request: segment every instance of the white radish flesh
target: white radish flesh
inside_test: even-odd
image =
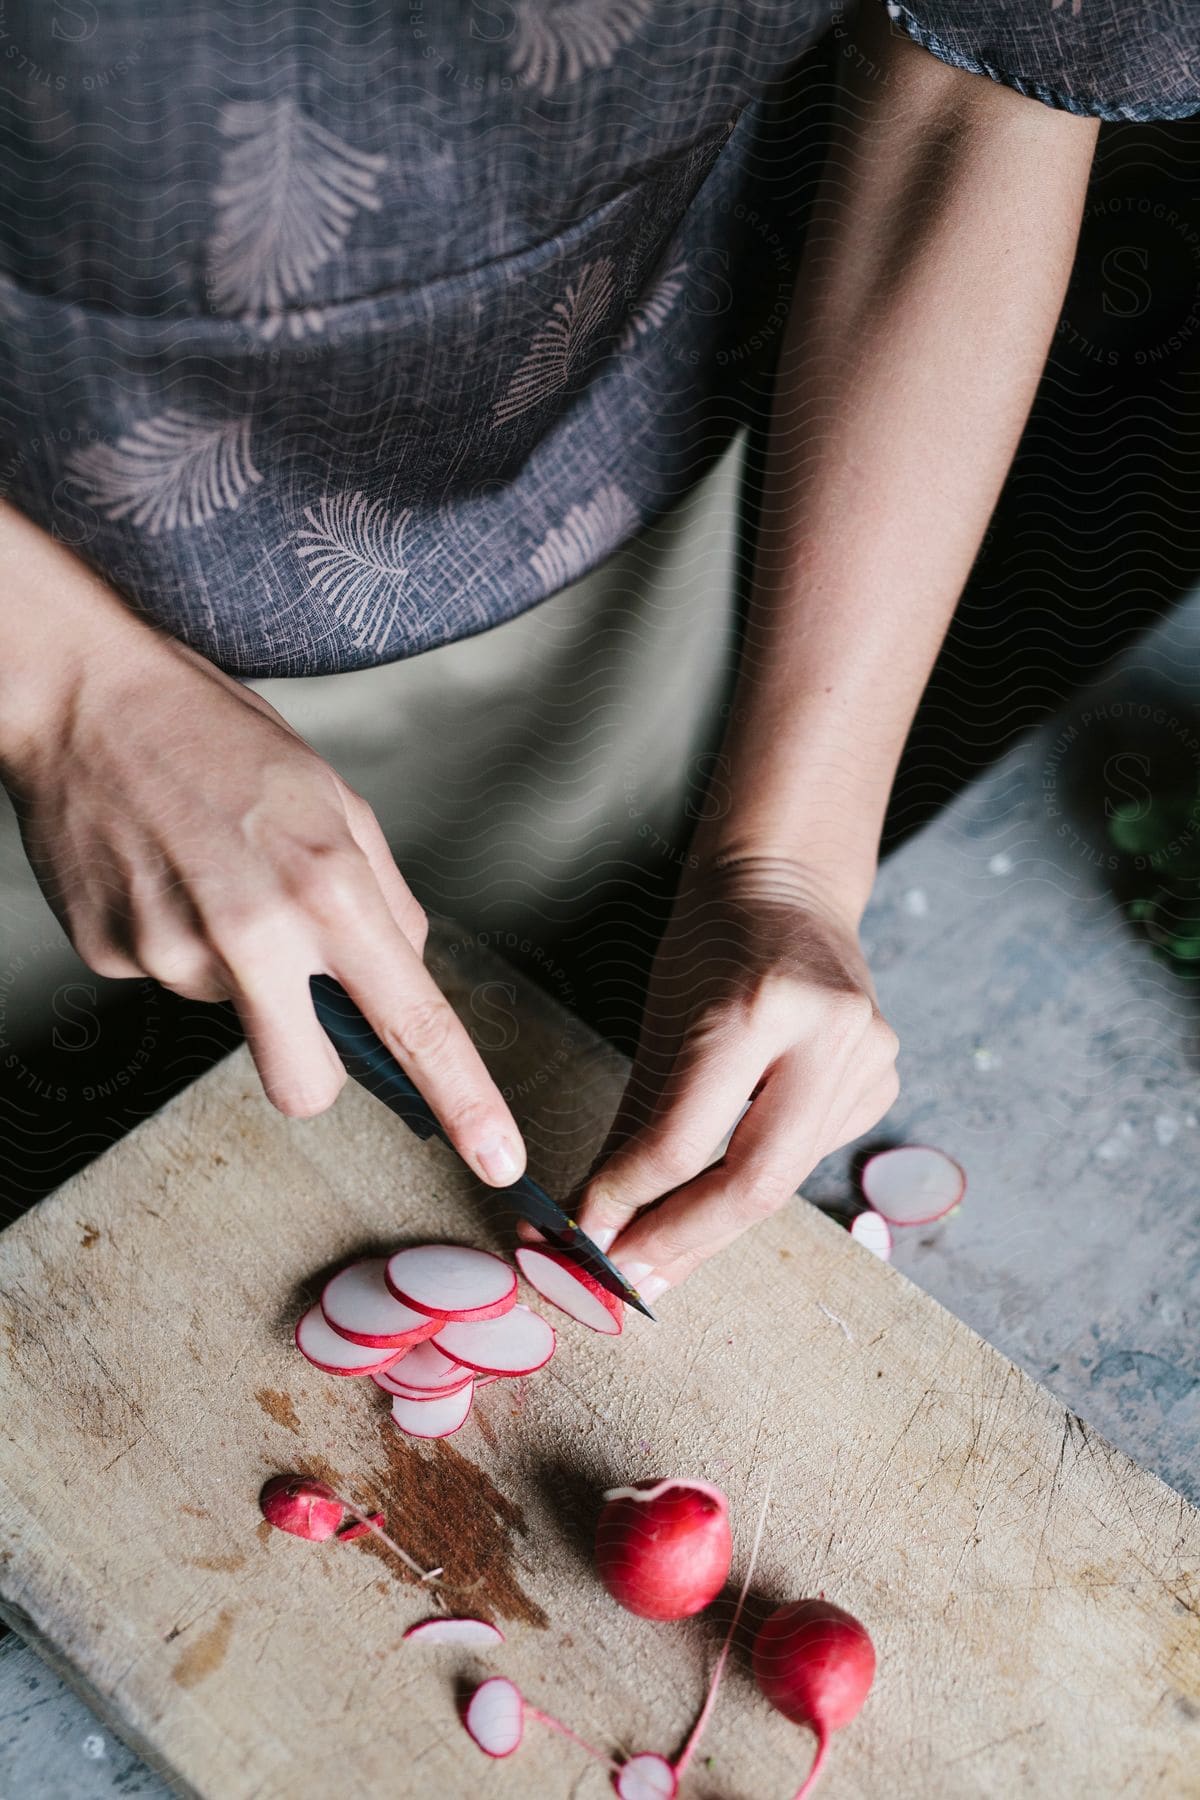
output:
[[[392,1419],[399,1429],[409,1436],[427,1439],[448,1437],[461,1428],[470,1413],[473,1396],[473,1382],[465,1387],[452,1395],[417,1400],[396,1396],[392,1399]]]
[[[870,1208],[854,1216],[849,1228],[850,1236],[882,1260],[890,1261],[892,1253],[892,1237],[890,1227],[882,1215]]]
[[[892,1226],[913,1226],[933,1223],[954,1208],[961,1200],[966,1187],[966,1176],[961,1166],[941,1150],[929,1146],[906,1145],[879,1152],[864,1164],[861,1179],[862,1191],[869,1204]]]
[[[520,1692],[511,1681],[497,1676],[482,1683],[472,1696],[465,1713],[466,1729],[479,1747],[488,1756],[499,1759],[510,1755],[520,1745],[524,1723],[524,1704]]]
[[[514,1254],[523,1276],[543,1298],[578,1322],[599,1333],[617,1336],[623,1328],[624,1305],[619,1297],[611,1294],[585,1269],[571,1258],[568,1252],[521,1245]]]
[[[404,1351],[434,1334],[438,1322],[397,1300],[388,1288],[384,1278],[386,1259],[381,1257],[359,1261],[342,1270],[327,1283],[321,1297],[321,1309],[332,1330],[355,1344]]]
[[[409,1247],[395,1253],[386,1263],[386,1283],[396,1298],[424,1315],[446,1320],[477,1321],[501,1316],[512,1308],[516,1298],[516,1273],[506,1262],[489,1252],[451,1244],[429,1244]]]
[[[614,1778],[614,1788],[620,1800],[673,1800],[678,1790],[678,1783],[674,1770],[666,1759],[655,1753],[640,1753],[622,1764]]]
[[[447,1355],[475,1371],[508,1376],[527,1375],[544,1366],[553,1354],[556,1341],[553,1328],[538,1315],[520,1304],[503,1316],[478,1323],[447,1325],[432,1341]]]
[[[488,1621],[470,1617],[454,1618],[441,1617],[422,1621],[408,1628],[403,1635],[403,1641],[417,1641],[422,1643],[491,1648],[503,1644],[505,1640],[502,1632]]]
[[[324,1317],[320,1305],[316,1303],[298,1322],[294,1333],[296,1346],[309,1362],[326,1373],[341,1376],[353,1376],[374,1374],[396,1359],[399,1353],[394,1349],[371,1349],[351,1342],[333,1331]]]
[[[394,1383],[408,1389],[444,1393],[456,1389],[470,1377],[471,1372],[445,1354],[430,1340],[416,1346],[387,1369],[388,1381],[379,1383],[388,1390]]]

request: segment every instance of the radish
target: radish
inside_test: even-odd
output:
[[[542,1297],[580,1323],[601,1334],[618,1335],[623,1329],[624,1305],[620,1298],[610,1293],[566,1251],[522,1244],[514,1254],[522,1275]]]
[[[861,1176],[861,1189],[867,1201],[889,1224],[897,1226],[925,1225],[940,1219],[961,1201],[966,1185],[966,1174],[960,1165],[939,1149],[921,1145],[905,1145],[878,1152],[865,1162]]]
[[[455,1390],[471,1378],[471,1372],[448,1356],[431,1340],[420,1344],[379,1373],[378,1385],[391,1392],[394,1384],[409,1390],[420,1390],[443,1394]]]
[[[613,1786],[620,1800],[673,1800],[679,1790],[675,1771],[667,1760],[656,1753],[648,1752],[635,1755],[623,1763],[613,1778]]]
[[[388,1380],[389,1371],[383,1371],[381,1375],[372,1378],[381,1389],[392,1397],[396,1397],[421,1403],[450,1398],[478,1379],[468,1372],[460,1379],[443,1388],[433,1389],[407,1386],[401,1382]]]
[[[298,1322],[294,1333],[296,1346],[311,1364],[329,1375],[354,1376],[374,1374],[396,1360],[401,1353],[395,1349],[372,1349],[353,1343],[334,1331],[324,1317],[320,1305],[316,1304],[307,1311]]]
[[[354,1344],[403,1351],[432,1336],[438,1327],[437,1322],[397,1300],[389,1290],[384,1278],[386,1258],[364,1259],[350,1265],[331,1278],[322,1292],[320,1304],[325,1319],[336,1333]]]
[[[837,1606],[818,1598],[780,1606],[760,1627],[753,1647],[753,1669],[758,1686],[770,1703],[792,1721],[810,1728],[817,1737],[817,1755],[807,1778],[794,1800],[802,1800],[812,1792],[824,1764],[831,1734],[849,1724],[860,1711],[872,1683],[876,1662],[872,1639],[858,1620]]]
[[[411,1436],[427,1439],[443,1438],[453,1434],[464,1424],[470,1412],[473,1398],[473,1383],[448,1396],[423,1397],[418,1400],[395,1396],[392,1401],[392,1419],[399,1429]]]
[[[849,1225],[849,1235],[882,1260],[890,1261],[892,1253],[892,1235],[888,1223],[878,1212],[868,1208],[855,1216]]]
[[[344,1508],[342,1501],[328,1484],[302,1476],[283,1474],[268,1480],[261,1493],[259,1502],[264,1518],[277,1529],[311,1541],[325,1541],[337,1535],[343,1524]]]
[[[517,1287],[515,1270],[491,1252],[452,1244],[425,1244],[402,1249],[386,1260],[385,1273],[386,1284],[397,1299],[425,1316],[462,1322],[486,1320],[506,1314],[515,1304]]]
[[[450,1323],[438,1332],[432,1343],[447,1356],[479,1373],[514,1376],[530,1374],[549,1361],[554,1352],[556,1339],[553,1329],[545,1320],[519,1303],[504,1315],[475,1323]]]
[[[660,1620],[683,1618],[699,1612],[719,1594],[728,1576],[732,1552],[727,1499],[720,1489],[704,1481],[672,1479],[640,1483],[608,1491],[596,1530],[596,1562],[602,1582],[617,1602],[639,1616]]]
[[[260,1494],[259,1505],[265,1519],[277,1528],[310,1541],[326,1541],[335,1536],[339,1542],[350,1542],[369,1534],[376,1536],[408,1567],[424,1581],[443,1573],[441,1569],[426,1571],[384,1530],[384,1516],[380,1513],[366,1514],[352,1502],[341,1497],[325,1483],[302,1475],[284,1474],[268,1480]],[[342,1524],[345,1512],[352,1514],[354,1523]]]
[[[467,1707],[464,1720],[467,1730],[480,1749],[491,1758],[501,1759],[512,1754],[521,1742],[524,1726],[524,1702],[520,1692],[511,1681],[501,1677],[494,1677],[485,1681],[474,1692]]]
[[[471,1617],[440,1617],[422,1621],[408,1628],[403,1635],[403,1641],[417,1641],[425,1643],[463,1645],[475,1647],[492,1647],[505,1643],[504,1634],[494,1625],[487,1621]]]

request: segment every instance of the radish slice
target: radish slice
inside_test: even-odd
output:
[[[392,1419],[399,1429],[413,1437],[432,1439],[447,1437],[461,1428],[470,1413],[473,1395],[473,1382],[452,1395],[416,1400],[395,1396],[392,1402]]]
[[[495,1677],[487,1680],[476,1689],[467,1707],[464,1721],[468,1732],[482,1751],[489,1756],[498,1759],[508,1756],[519,1747],[523,1733],[524,1707],[522,1695],[512,1682],[504,1678]]]
[[[849,1235],[882,1260],[889,1261],[892,1254],[892,1235],[887,1221],[876,1211],[869,1209],[856,1215],[850,1223]]]
[[[448,1399],[460,1393],[465,1387],[472,1386],[477,1378],[468,1371],[461,1380],[442,1389],[428,1390],[417,1388],[408,1389],[397,1383],[384,1389],[391,1397],[409,1400],[419,1404],[424,1404],[440,1400]]]
[[[554,1330],[545,1320],[522,1305],[518,1305],[503,1316],[479,1323],[449,1323],[432,1341],[446,1354],[472,1370],[499,1375],[526,1375],[544,1366],[554,1353],[556,1341]]]
[[[390,1366],[386,1388],[390,1389],[394,1383],[407,1389],[440,1393],[455,1391],[469,1377],[471,1372],[445,1354],[432,1342],[423,1342]]]
[[[941,1150],[924,1145],[905,1145],[880,1152],[868,1159],[862,1170],[861,1187],[866,1200],[890,1224],[898,1226],[924,1225],[938,1220],[958,1204],[965,1190],[966,1176],[961,1166]]]
[[[451,1244],[427,1244],[403,1249],[388,1259],[385,1269],[386,1283],[396,1298],[419,1313],[442,1320],[469,1321],[487,1320],[507,1313],[516,1302],[516,1273],[505,1261],[489,1252]]]
[[[383,1278],[387,1258],[379,1257],[353,1263],[331,1278],[323,1290],[320,1303],[325,1319],[336,1333],[354,1344],[404,1351],[434,1334],[438,1322],[396,1300]]]
[[[639,1753],[624,1763],[613,1777],[613,1786],[620,1800],[673,1800],[678,1790],[678,1783],[674,1770],[666,1759],[656,1753]]]
[[[395,1349],[373,1350],[351,1342],[333,1331],[325,1319],[320,1307],[318,1303],[308,1310],[297,1323],[294,1334],[296,1346],[312,1365],[331,1375],[350,1376],[374,1374],[396,1360],[399,1353]]]
[[[611,1335],[619,1335],[623,1328],[624,1305],[620,1298],[608,1292],[591,1274],[564,1251],[524,1245],[516,1250],[515,1257],[522,1274],[543,1298],[580,1323],[599,1333]]]
[[[425,1643],[494,1647],[505,1642],[503,1633],[488,1621],[470,1617],[453,1618],[439,1617],[422,1621],[408,1628],[403,1635],[403,1641],[419,1641]]]

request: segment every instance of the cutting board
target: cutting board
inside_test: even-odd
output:
[[[720,1483],[730,1495],[740,1576],[769,1477],[773,1486],[752,1606],[823,1592],[867,1622],[879,1651],[878,1681],[861,1717],[837,1742],[825,1788],[831,1800],[949,1796],[1200,1795],[1200,1521],[1193,1510],[922,1293],[801,1202],[756,1230],[619,1339],[598,1338],[562,1318],[554,1363],[524,1383],[488,1388],[463,1432],[440,1444],[401,1439],[371,1383],[323,1377],[293,1351],[289,1327],[325,1269],[352,1255],[426,1237],[503,1242],[496,1206],[439,1144],[422,1145],[363,1092],[350,1088],[322,1120],[291,1123],[271,1111],[238,1053],[0,1238],[1,1317],[10,1352],[0,1391],[0,1585],[6,1614],[182,1792],[217,1800],[476,1795],[603,1800],[606,1770],[535,1725],[511,1761],[487,1763],[463,1733],[456,1710],[471,1682],[500,1671],[606,1753],[677,1749],[699,1703],[728,1606],[680,1625],[642,1622],[616,1608],[593,1577],[588,1549],[601,1489],[628,1478],[688,1472]],[[625,1075],[623,1061],[551,1001],[448,927],[439,928],[433,962],[524,1123],[536,1176],[562,1191],[598,1145]],[[292,1468],[316,1472],[386,1514],[392,1532],[425,1566],[442,1565],[447,1604],[498,1621],[507,1643],[488,1656],[403,1645],[403,1629],[432,1610],[428,1593],[376,1542],[315,1546],[271,1532],[255,1506],[264,1478]],[[760,1700],[739,1652],[687,1791],[698,1800],[787,1800],[807,1767],[812,1741]]]

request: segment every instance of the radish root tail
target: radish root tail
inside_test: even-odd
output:
[[[823,1768],[831,1739],[825,1734],[819,1732],[816,1755],[807,1777],[794,1797],[794,1800],[807,1800],[814,1790]]]

